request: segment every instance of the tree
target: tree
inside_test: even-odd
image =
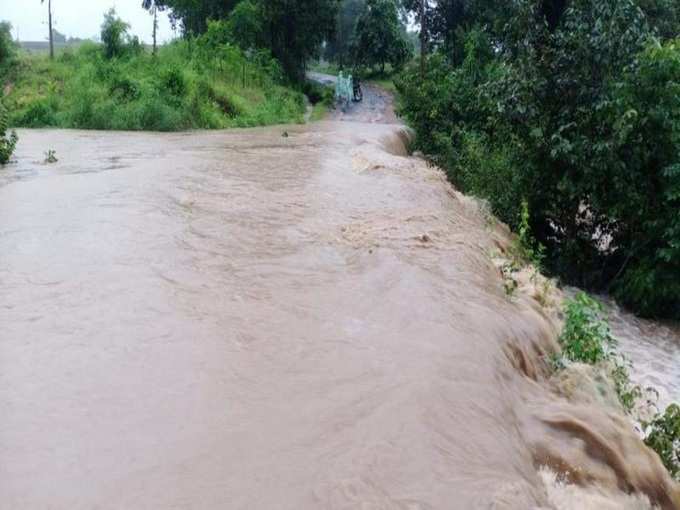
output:
[[[646,15],[650,23],[655,29],[656,33],[664,40],[669,40],[680,36],[680,3],[676,0],[637,0],[638,4]]]
[[[299,81],[304,78],[304,70],[308,60],[319,55],[321,43],[332,38],[335,28],[335,24],[340,0],[259,0],[264,16],[264,28],[268,38],[267,45],[271,51],[273,56],[280,61],[286,74],[294,80]]]
[[[130,25],[118,17],[114,8],[111,8],[104,16],[104,21],[101,27],[101,38],[104,49],[104,53],[107,58],[111,59],[122,55],[128,42],[128,32]]]
[[[155,56],[157,52],[157,41],[158,19],[158,14],[159,8],[158,3],[154,0],[142,0],[142,8],[149,11],[153,17],[153,27],[152,31],[153,43],[153,47],[152,52]]]
[[[422,27],[420,32],[422,51],[421,58],[422,62],[427,52],[427,46],[440,49],[452,63],[460,64],[464,57],[464,45],[467,32],[475,26],[484,26],[486,31],[493,39],[503,35],[507,24],[517,10],[519,5],[526,3],[537,4],[536,0],[523,0],[500,2],[493,0],[402,0],[404,8],[413,15],[416,21]],[[541,0],[542,4],[551,0]]]
[[[54,57],[54,45],[53,34],[54,36],[52,18],[51,0],[48,0],[48,17],[49,35],[50,57],[52,60]],[[44,3],[45,0],[41,0],[41,3]]]
[[[262,6],[250,0],[243,0],[233,9],[228,18],[227,25],[227,29],[229,33],[229,39],[243,50],[248,50],[264,46],[264,36],[263,27],[264,19],[262,11]]]
[[[0,77],[6,75],[6,70],[12,66],[15,63],[17,51],[16,45],[12,38],[11,30],[12,26],[9,22],[0,22]],[[0,78],[0,85],[2,85],[2,78]]]
[[[409,52],[408,42],[405,38],[401,29],[398,10],[394,0],[367,0],[366,9],[357,22],[356,33],[353,49],[356,64],[372,67],[379,65],[382,73],[385,69],[385,65],[389,63],[396,68],[401,68],[408,58]]]
[[[195,35],[199,35],[207,31],[207,20],[221,20],[226,18],[240,0],[154,0],[155,5],[160,9],[170,9],[170,19],[173,26],[179,26],[185,36]]]
[[[252,7],[242,6],[237,14],[243,20],[247,20],[249,25],[247,30],[241,31],[241,27],[232,26],[237,38],[241,38],[239,44],[247,44],[257,30],[253,31],[257,24],[262,24],[262,43],[281,64],[288,77],[294,80],[303,79],[305,65],[310,58],[318,55],[322,43],[332,37],[335,27],[335,22],[340,0],[251,0],[251,4],[258,12],[257,16],[252,15],[255,11]],[[226,20],[240,1],[236,0],[156,0],[157,6],[171,9],[170,16],[172,23],[180,24],[185,37],[206,33],[208,20]]]
[[[680,318],[680,143],[680,43],[669,39],[678,31],[673,15],[679,4],[673,0],[515,0],[506,11],[491,12],[486,1],[441,0],[430,5],[428,34],[434,54],[428,60],[428,70],[424,80],[411,68],[398,83],[404,115],[417,132],[417,146],[445,168],[450,178],[461,190],[485,198],[500,219],[517,228],[521,220],[519,205],[527,201],[531,232],[546,249],[546,269],[581,287],[610,291],[622,302],[642,314]],[[464,48],[461,59],[456,48]]]
[[[352,42],[354,40],[357,21],[366,8],[366,0],[343,0],[337,17],[334,37],[327,42],[325,53],[326,59],[336,62],[342,67],[347,65],[351,57]]]

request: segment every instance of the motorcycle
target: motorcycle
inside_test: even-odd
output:
[[[353,80],[353,101],[356,102],[361,102],[363,99],[363,93],[361,88],[360,81],[356,76]]]

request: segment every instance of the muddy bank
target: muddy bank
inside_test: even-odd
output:
[[[678,490],[620,414],[583,394],[566,396],[551,377],[544,357],[555,350],[560,321],[556,305],[541,304],[528,283],[510,300],[492,255],[507,249],[509,236],[472,201],[454,191],[439,171],[406,154],[399,126],[346,122],[324,122],[309,126],[264,129],[170,134],[22,131],[16,164],[0,172],[0,509],[149,508],[374,509],[573,508],[650,508],[645,498],[670,510]],[[39,162],[46,147],[56,148],[60,163],[47,166]]]

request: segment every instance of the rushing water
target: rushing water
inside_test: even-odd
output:
[[[633,362],[631,375],[634,381],[644,387],[654,388],[658,393],[658,406],[662,411],[671,403],[675,402],[680,403],[680,326],[673,324],[664,324],[638,318],[622,310],[614,304],[609,305],[609,316],[613,332],[618,340],[621,351]]]
[[[547,376],[544,358],[554,347],[557,322],[534,300],[524,295],[509,300],[489,254],[507,242],[473,203],[452,190],[438,171],[406,155],[398,127],[336,122],[307,127],[273,128],[227,132],[162,134],[22,131],[16,163],[0,173],[0,509],[401,509],[649,508],[646,497],[668,510],[678,503],[679,492],[625,420],[602,406],[561,396]],[[54,165],[41,164],[42,152],[54,148],[60,161]]]

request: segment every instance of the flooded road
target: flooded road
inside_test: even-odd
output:
[[[668,510],[680,501],[677,488],[628,426],[611,412],[587,402],[567,401],[552,389],[545,359],[554,349],[558,320],[527,294],[509,299],[489,254],[508,245],[503,229],[493,226],[475,203],[452,190],[439,171],[406,154],[402,127],[329,121],[310,126],[265,129],[172,134],[22,131],[16,163],[0,172],[0,509],[399,509],[652,508],[646,498]],[[45,150],[56,149],[58,164],[40,163]],[[560,473],[560,480],[550,479],[543,466]]]

